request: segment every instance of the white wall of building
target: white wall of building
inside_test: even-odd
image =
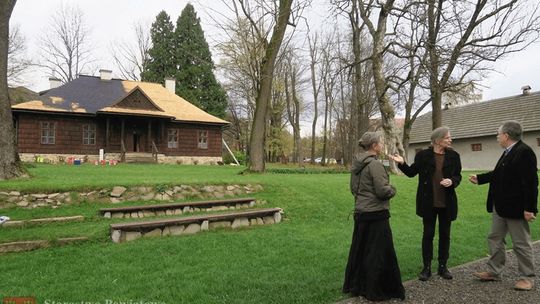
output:
[[[496,140],[496,134],[491,136],[463,139],[454,139],[452,145],[453,149],[460,154],[463,170],[492,170],[500,156],[502,155],[503,151]],[[536,155],[538,161],[540,162],[540,148],[539,144],[540,136],[540,131],[533,132],[528,132],[524,134],[523,141],[532,148]],[[421,144],[410,144],[408,150],[408,162],[409,164],[413,163],[416,149],[424,149],[428,147],[430,143],[426,142]],[[472,144],[482,144],[482,151],[472,151]]]

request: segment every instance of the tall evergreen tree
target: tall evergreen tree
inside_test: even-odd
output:
[[[176,93],[211,114],[220,117],[224,117],[227,104],[227,98],[225,92],[221,86],[217,81],[213,72],[214,66],[208,44],[205,39],[203,30],[200,24],[200,20],[191,4],[187,4],[183,10],[177,21],[175,34],[176,42],[176,54],[175,55],[178,68],[176,75]]]
[[[151,32],[152,47],[148,50],[149,60],[144,65],[144,70],[141,74],[142,81],[145,81],[159,83],[164,83],[166,77],[173,77],[176,73],[176,68],[174,42],[174,26],[170,19],[170,17],[165,11],[161,11],[156,17],[156,21],[152,23]]]

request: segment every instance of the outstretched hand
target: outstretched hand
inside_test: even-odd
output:
[[[401,164],[405,163],[404,162],[404,161],[403,157],[396,153],[397,154],[392,155],[388,155],[388,159],[389,158],[395,162]]]
[[[470,175],[469,177],[469,181],[474,184],[478,184],[478,180],[477,175]]]
[[[525,211],[524,212],[524,217],[526,221],[530,222],[536,219],[535,214],[531,212]]]

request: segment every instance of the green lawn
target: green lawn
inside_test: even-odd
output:
[[[252,227],[239,230],[221,230],[205,232],[190,236],[144,239],[122,244],[114,244],[108,240],[108,221],[97,218],[97,209],[110,205],[85,203],[75,206],[64,206],[56,210],[45,208],[31,210],[15,209],[1,210],[0,213],[16,219],[82,214],[88,218],[85,222],[56,224],[18,229],[0,229],[0,242],[35,238],[50,239],[66,236],[89,236],[92,241],[82,244],[44,249],[31,252],[0,255],[0,296],[37,296],[39,303],[67,302],[150,301],[172,304],[177,303],[325,303],[334,302],[344,298],[340,291],[351,237],[353,200],[348,190],[349,174],[238,174],[244,168],[209,166],[125,165],[113,167],[39,165],[29,170],[34,178],[27,180],[0,182],[0,191],[12,190],[53,192],[80,189],[92,189],[117,185],[259,183],[263,185],[264,190],[253,196],[268,202],[264,207],[282,207],[285,211],[284,221],[276,225]],[[475,186],[465,182],[458,188],[459,204],[459,216],[452,229],[451,267],[487,255],[485,236],[489,229],[490,217],[485,210],[486,186]],[[397,186],[398,194],[392,201],[392,226],[395,244],[404,280],[414,278],[421,265],[421,220],[416,216],[414,202],[417,180],[399,176],[391,176],[392,183]],[[535,223],[532,228],[535,240],[540,234],[540,228]]]

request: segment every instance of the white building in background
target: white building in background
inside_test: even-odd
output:
[[[492,170],[503,151],[496,141],[497,128],[506,120],[515,120],[521,123],[523,127],[523,141],[533,149],[540,163],[540,92],[530,92],[530,86],[524,86],[522,94],[508,97],[443,109],[442,114],[442,124],[450,128],[453,141],[452,147],[461,155],[462,167],[466,170]],[[417,118],[412,127],[408,151],[408,162],[412,164],[415,154],[420,150],[426,148],[430,145],[430,136],[432,129],[432,120],[431,111]]]

